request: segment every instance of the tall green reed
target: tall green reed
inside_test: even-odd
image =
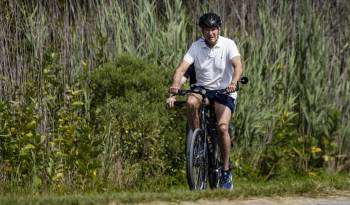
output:
[[[258,20],[262,24],[253,35],[247,39],[242,38],[245,62],[245,74],[249,76],[251,80],[249,85],[243,91],[238,100],[237,127],[237,143],[234,156],[238,168],[244,169],[240,166],[242,162],[248,160],[249,167],[258,170],[268,176],[277,175],[298,171],[309,173],[313,172],[319,167],[328,167],[336,170],[336,162],[347,155],[339,156],[339,138],[344,139],[348,138],[344,124],[348,125],[348,113],[341,113],[342,108],[336,103],[337,90],[345,91],[348,82],[339,80],[345,75],[339,73],[339,67],[342,63],[338,59],[338,54],[334,38],[328,35],[330,31],[327,22],[322,20],[330,17],[328,12],[317,13],[311,2],[304,2],[298,9],[299,14],[290,19],[293,9],[290,5],[282,3],[272,7],[267,4],[258,10]],[[327,4],[323,9],[335,12],[331,4]],[[347,73],[348,68],[342,69]]]

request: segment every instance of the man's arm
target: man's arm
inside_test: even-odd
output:
[[[233,74],[231,83],[230,84],[227,88],[227,91],[230,92],[234,92],[236,89],[237,83],[240,79],[242,75],[243,71],[243,67],[242,65],[240,56],[236,56],[231,59],[231,63],[233,68],[232,70]]]
[[[233,67],[233,77],[231,82],[236,83],[239,81],[242,75],[243,71],[243,67],[242,65],[240,56],[237,56],[231,59],[231,63]]]
[[[172,93],[177,93],[178,91],[178,89],[180,89],[182,84],[182,82],[181,84],[182,78],[187,70],[190,64],[189,65],[186,61],[182,61],[176,70],[173,78],[173,82],[171,86],[170,87],[169,91]]]
[[[183,75],[186,73],[186,72],[189,66],[185,61],[182,61],[182,62],[176,70],[173,78],[173,82],[170,88],[169,87],[170,96],[166,99],[166,103],[170,106],[168,107],[173,107],[175,102],[176,102],[176,96],[175,96],[170,93],[177,93],[178,91],[181,87],[186,81],[187,77]]]

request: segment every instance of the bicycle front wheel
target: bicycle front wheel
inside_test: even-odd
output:
[[[207,154],[207,148],[205,140],[204,133],[201,129],[195,129],[192,135],[187,137],[186,148],[186,171],[187,179],[190,190],[201,190],[206,188],[207,166],[208,161]]]
[[[222,164],[220,149],[218,143],[215,138],[215,140],[212,141],[212,146],[211,153],[209,150],[209,165],[208,176],[210,188],[215,189],[215,188],[219,188],[219,181],[221,177],[221,169],[223,162]]]

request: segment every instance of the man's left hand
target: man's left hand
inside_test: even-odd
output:
[[[238,82],[231,82],[227,88],[226,89],[227,92],[232,93],[236,91],[237,83]]]

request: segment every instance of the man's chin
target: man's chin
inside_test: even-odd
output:
[[[211,46],[214,46],[216,44],[217,40],[218,39],[214,39],[208,38],[210,39],[206,40],[206,43]]]
[[[209,42],[211,45],[215,45],[217,41],[217,39],[210,39]]]

